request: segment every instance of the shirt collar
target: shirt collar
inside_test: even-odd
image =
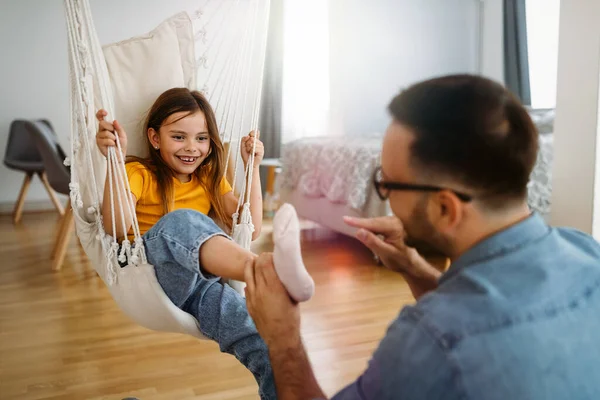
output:
[[[462,255],[454,262],[450,266],[447,272],[442,275],[439,282],[441,284],[455,276],[466,267],[484,262],[497,256],[517,249],[523,247],[549,233],[551,229],[539,214],[533,213],[524,220],[501,231],[485,239],[477,244]]]

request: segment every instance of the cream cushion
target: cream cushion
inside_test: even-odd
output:
[[[143,157],[148,157],[143,131],[143,124],[150,108],[159,95],[170,88],[181,87],[196,89],[195,46],[192,22],[186,12],[181,12],[164,21],[149,33],[111,44],[102,46],[114,96],[115,117],[124,128],[128,136],[128,154]]]

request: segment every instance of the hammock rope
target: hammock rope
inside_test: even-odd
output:
[[[64,0],[69,54],[71,95],[71,149],[65,164],[71,165],[70,197],[74,212],[78,236],[94,268],[105,282],[121,309],[138,323],[151,329],[184,333],[202,337],[196,320],[170,303],[157,281],[153,268],[148,262],[127,176],[122,145],[116,133],[116,147],[109,147],[106,158],[101,157],[94,140],[97,128],[96,110],[103,107],[107,112],[106,120],[116,119],[115,101],[104,54],[96,33],[88,0]],[[223,141],[229,143],[225,172],[229,166],[231,151],[235,151],[234,179],[231,186],[236,189],[240,149],[231,145],[235,139],[241,144],[242,132],[257,131],[266,48],[269,0],[225,0],[215,3],[208,0],[190,18],[190,33],[195,40],[193,46],[205,47],[197,61],[194,73],[197,78],[202,68],[207,64],[207,79],[197,80],[196,89],[209,86],[215,78],[215,89],[207,98],[216,103],[215,112]],[[233,217],[232,236],[244,248],[249,249],[253,228],[250,211],[250,200],[255,145],[243,171],[244,175],[238,195],[238,207]],[[104,198],[104,185],[108,185],[112,228],[109,235],[104,230],[101,205]],[[119,223],[125,233],[130,218],[132,239],[126,235],[120,246],[117,240],[117,227]],[[255,46],[257,27],[264,19],[264,40],[260,40],[260,46]],[[235,14],[233,30],[220,36],[226,25],[223,20]],[[253,9],[252,18],[244,20],[245,12],[251,3]],[[250,95],[250,81],[257,83],[255,94]],[[260,2],[264,3],[264,15],[259,15]],[[247,107],[251,110],[249,121],[245,120]],[[214,36],[207,41],[215,22]],[[244,124],[251,126],[249,130],[244,130]],[[120,121],[128,116],[119,115]],[[231,10],[243,10],[236,14]]]

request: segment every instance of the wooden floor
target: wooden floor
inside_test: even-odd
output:
[[[104,285],[87,262],[85,255],[73,237],[62,271],[52,273],[49,257],[58,227],[57,213],[25,214],[19,226],[14,226],[10,216],[0,216],[0,399],[121,399],[129,396],[147,400],[186,400],[257,399],[257,387],[252,375],[231,356],[220,353],[216,344],[180,335],[151,332],[132,323],[117,308]],[[331,395],[356,378],[365,367],[370,355],[385,332],[387,326],[403,305],[413,301],[407,286],[399,276],[376,265],[368,251],[353,239],[327,235],[318,230],[309,230],[303,235],[303,253],[305,262],[317,285],[315,298],[302,306],[303,336],[319,381],[327,394]],[[271,250],[270,235],[266,231],[255,244],[254,251]]]

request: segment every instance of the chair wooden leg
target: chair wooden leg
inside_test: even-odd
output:
[[[22,215],[23,208],[27,192],[32,179],[33,173],[26,173],[20,192],[19,196],[16,203],[13,215],[13,221],[16,225],[20,222]]]
[[[39,175],[41,180],[45,187],[50,197],[50,198],[54,205],[57,210],[61,216],[64,215],[65,212],[58,198],[57,197],[55,192],[51,187],[48,181],[47,176],[45,172],[41,172]]]
[[[67,227],[66,223],[68,222],[66,216],[66,212],[60,219],[59,231],[58,231],[51,255],[52,260],[53,259],[55,258],[61,243],[61,238],[65,235],[65,231]],[[66,206],[67,211],[71,208],[71,204],[70,199],[67,203],[67,208]]]
[[[61,269],[66,253],[67,248],[70,241],[71,235],[74,227],[73,218],[73,212],[70,206],[65,210],[65,214],[63,217],[63,225],[61,228],[61,233],[57,239],[55,250],[54,258],[52,264],[52,270],[57,271]]]

